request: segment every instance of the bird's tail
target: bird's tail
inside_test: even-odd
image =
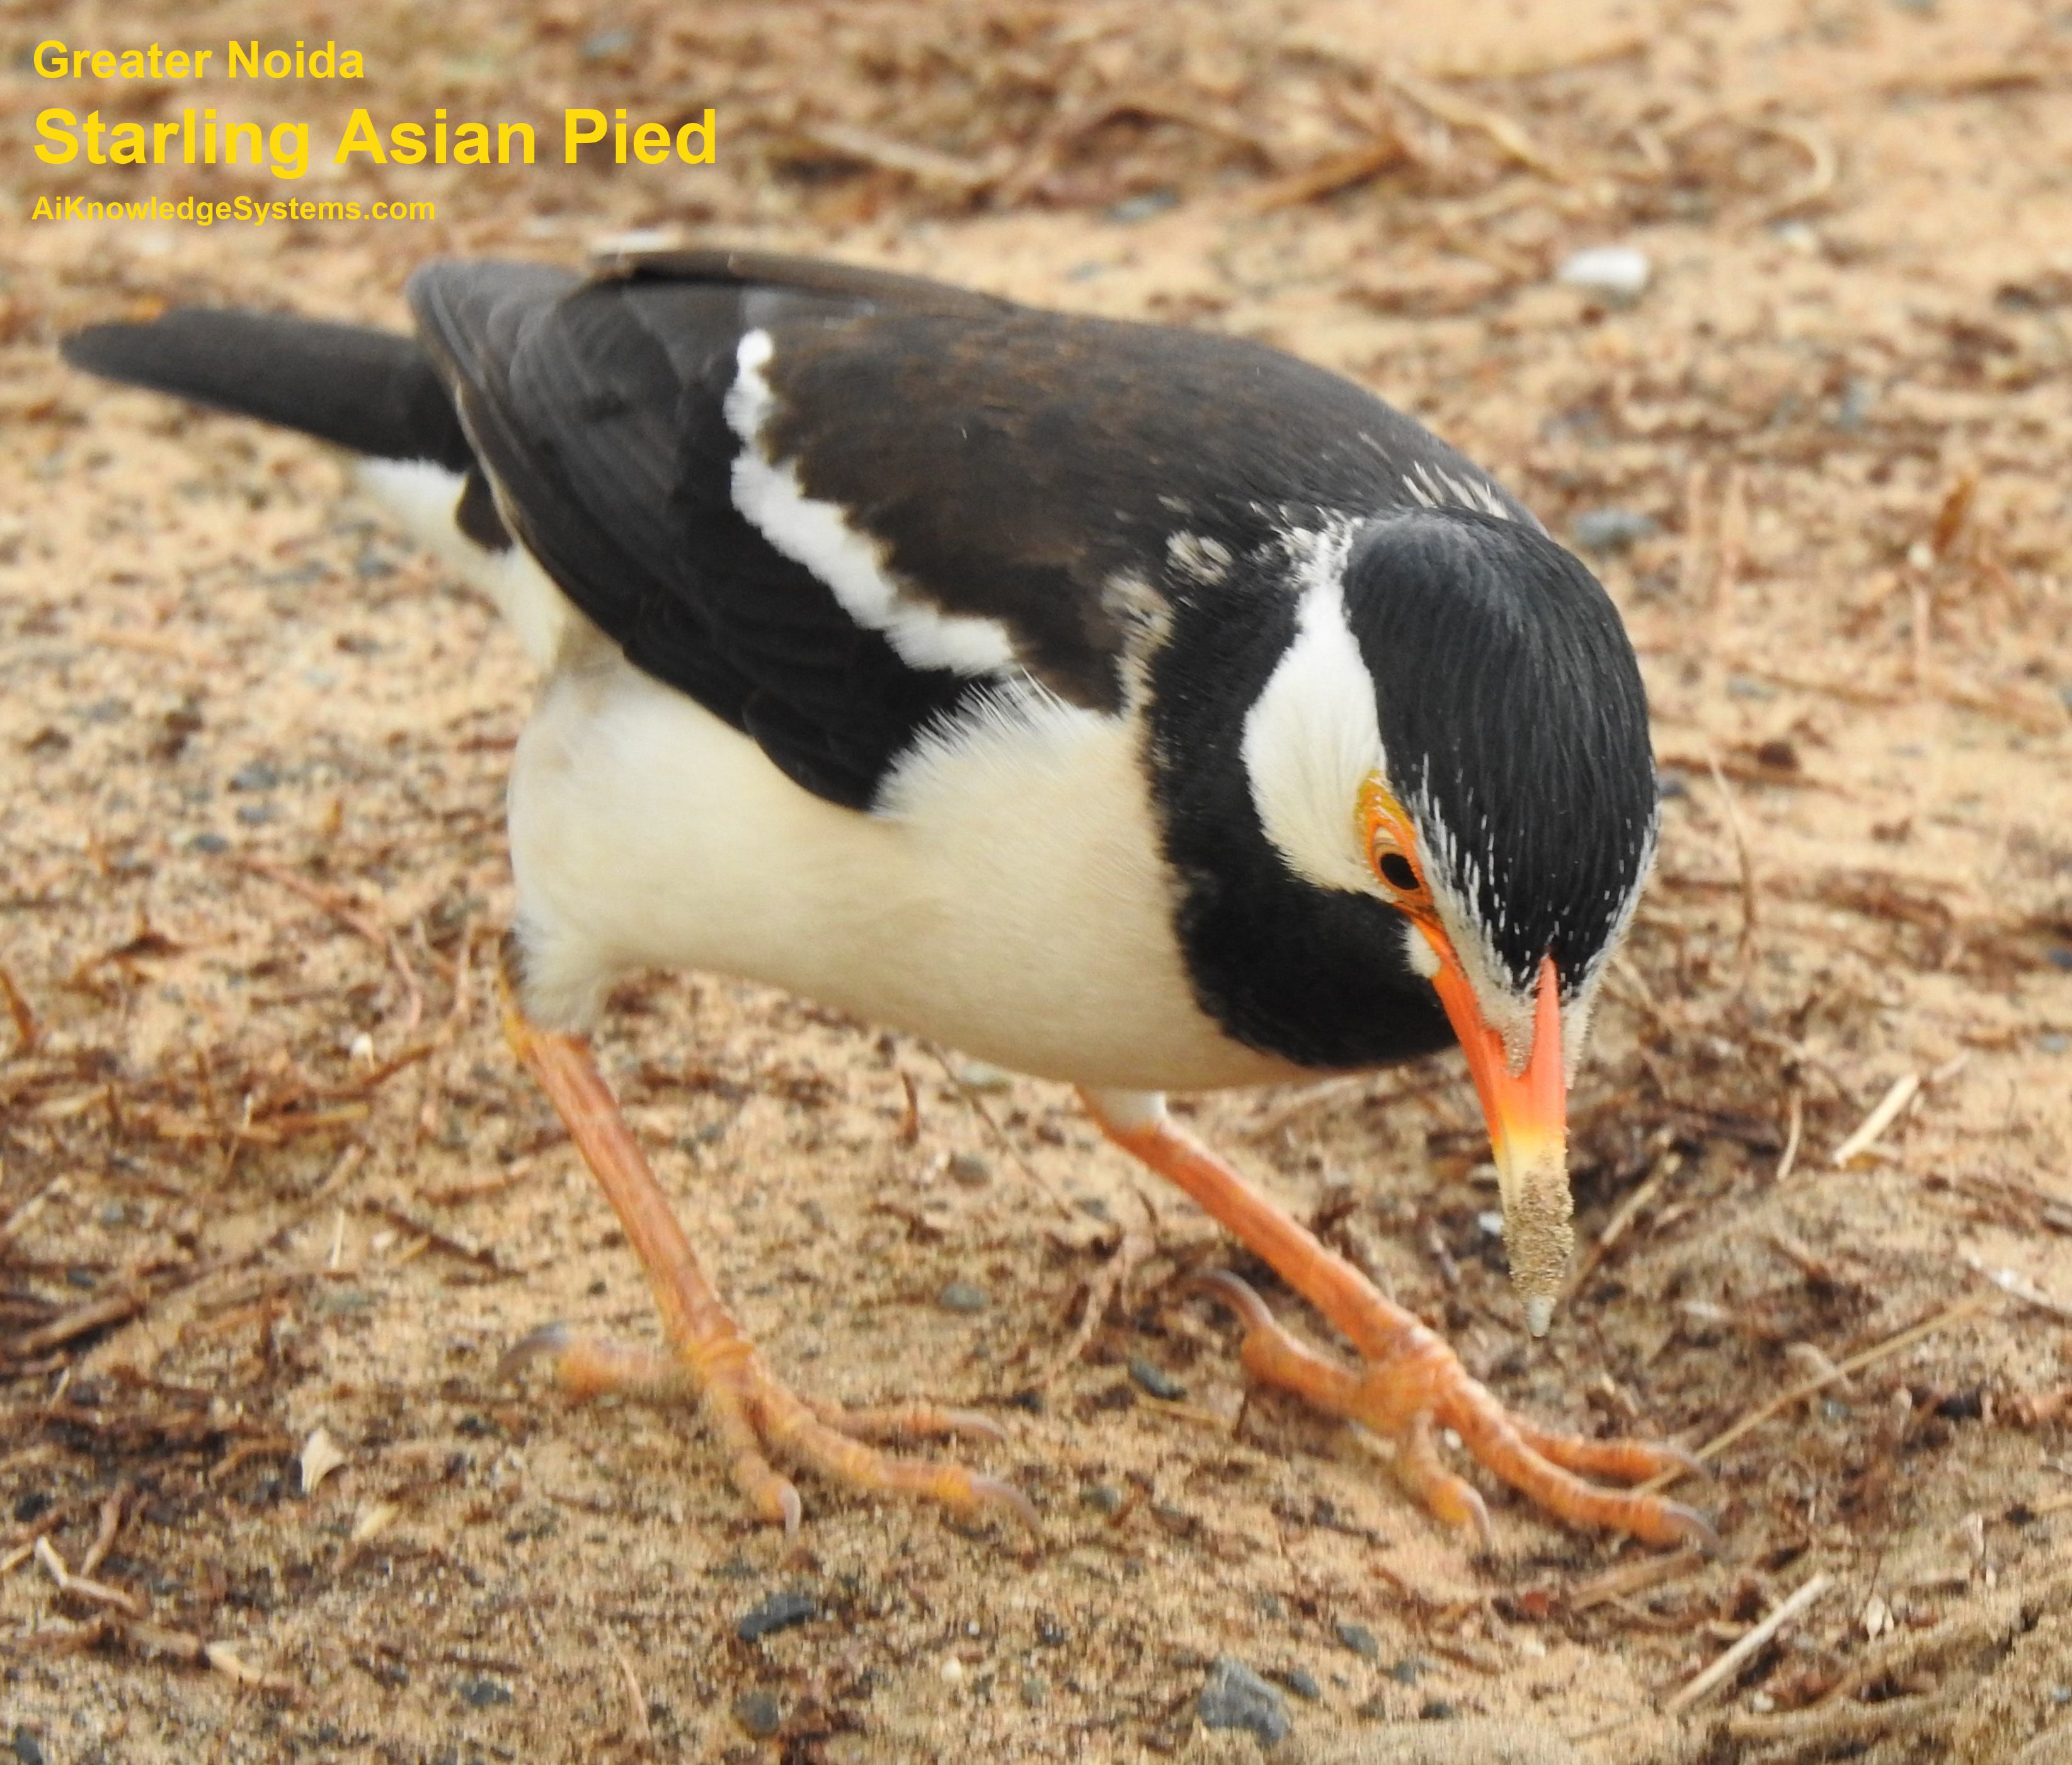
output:
[[[450,397],[421,345],[409,335],[282,315],[204,308],[177,308],[150,322],[101,324],[81,331],[63,340],[61,352],[70,364],[105,378],[174,394],[293,429],[379,459],[430,462],[454,471],[466,471],[475,460]]]

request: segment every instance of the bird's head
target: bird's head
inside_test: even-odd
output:
[[[1643,690],[1631,644],[1604,589],[1575,557],[1523,523],[1451,508],[1407,512],[1322,535],[1297,565],[1301,582],[1292,634],[1283,635],[1237,734],[1238,758],[1266,860],[1213,891],[1223,907],[1275,914],[1280,926],[1227,965],[1227,1000],[1250,1020],[1254,1041],[1313,1066],[1371,1064],[1443,1045],[1448,1027],[1466,1053],[1497,1162],[1511,1276],[1534,1334],[1544,1333],[1566,1271],[1572,1239],[1566,1152],[1566,1100],[1605,963],[1635,908],[1655,841],[1656,795]]]

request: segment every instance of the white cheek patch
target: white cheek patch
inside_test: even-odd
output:
[[[744,445],[732,468],[731,490],[734,505],[776,550],[808,569],[828,586],[845,611],[861,625],[884,633],[901,659],[915,668],[942,668],[971,677],[1012,669],[1016,656],[1007,629],[997,619],[944,612],[908,597],[887,572],[884,542],[852,526],[842,505],[805,495],[796,461],[779,462],[770,455],[760,437],[775,399],[764,371],[775,354],[767,331],[746,332],[737,349],[738,374],[723,405],[729,425]]]
[[[1403,927],[1406,961],[1412,971],[1428,981],[1436,979],[1441,970],[1441,960],[1431,941],[1419,926],[1412,922]]]
[[[1297,633],[1246,717],[1241,750],[1254,806],[1267,837],[1294,874],[1321,887],[1374,895],[1380,892],[1357,837],[1355,812],[1361,786],[1371,774],[1385,771],[1372,679],[1345,616],[1340,574],[1346,550],[1346,535],[1320,536],[1304,573],[1308,578],[1299,606]]]

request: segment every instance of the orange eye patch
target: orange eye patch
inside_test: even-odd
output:
[[[1429,912],[1431,903],[1416,853],[1415,836],[1405,811],[1376,776],[1370,776],[1362,785],[1358,799],[1358,818],[1365,850],[1375,876],[1397,904],[1416,912]]]

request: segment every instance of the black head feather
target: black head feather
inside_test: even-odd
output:
[[[1501,967],[1521,989],[1530,987],[1543,955],[1551,952],[1567,987],[1596,962],[1627,911],[1653,843],[1656,797],[1645,695],[1632,647],[1605,590],[1577,559],[1539,532],[1509,520],[1449,508],[1375,520],[1357,535],[1345,570],[1345,603],[1349,623],[1374,679],[1388,771],[1424,838],[1425,854],[1484,926]]]
[[[1644,871],[1653,833],[1655,789],[1643,692],[1630,645],[1605,591],[1576,559],[1523,522],[1449,509],[1416,509],[1364,523],[1353,535],[1342,571],[1345,614],[1374,686],[1388,776],[1423,833],[1423,855],[1486,929],[1497,963],[1523,991],[1548,951],[1572,989],[1614,936]],[[1301,549],[1274,545],[1249,553],[1218,587],[1178,595],[1169,636],[1151,657],[1150,758],[1168,854],[1180,883],[1177,920],[1199,1002],[1235,1039],[1306,1067],[1346,1069],[1385,1064],[1445,1046],[1453,1037],[1432,986],[1408,964],[1403,916],[1375,895],[1323,887],[1297,873],[1262,827],[1242,753],[1247,716],[1296,635],[1297,607],[1289,579]]]

